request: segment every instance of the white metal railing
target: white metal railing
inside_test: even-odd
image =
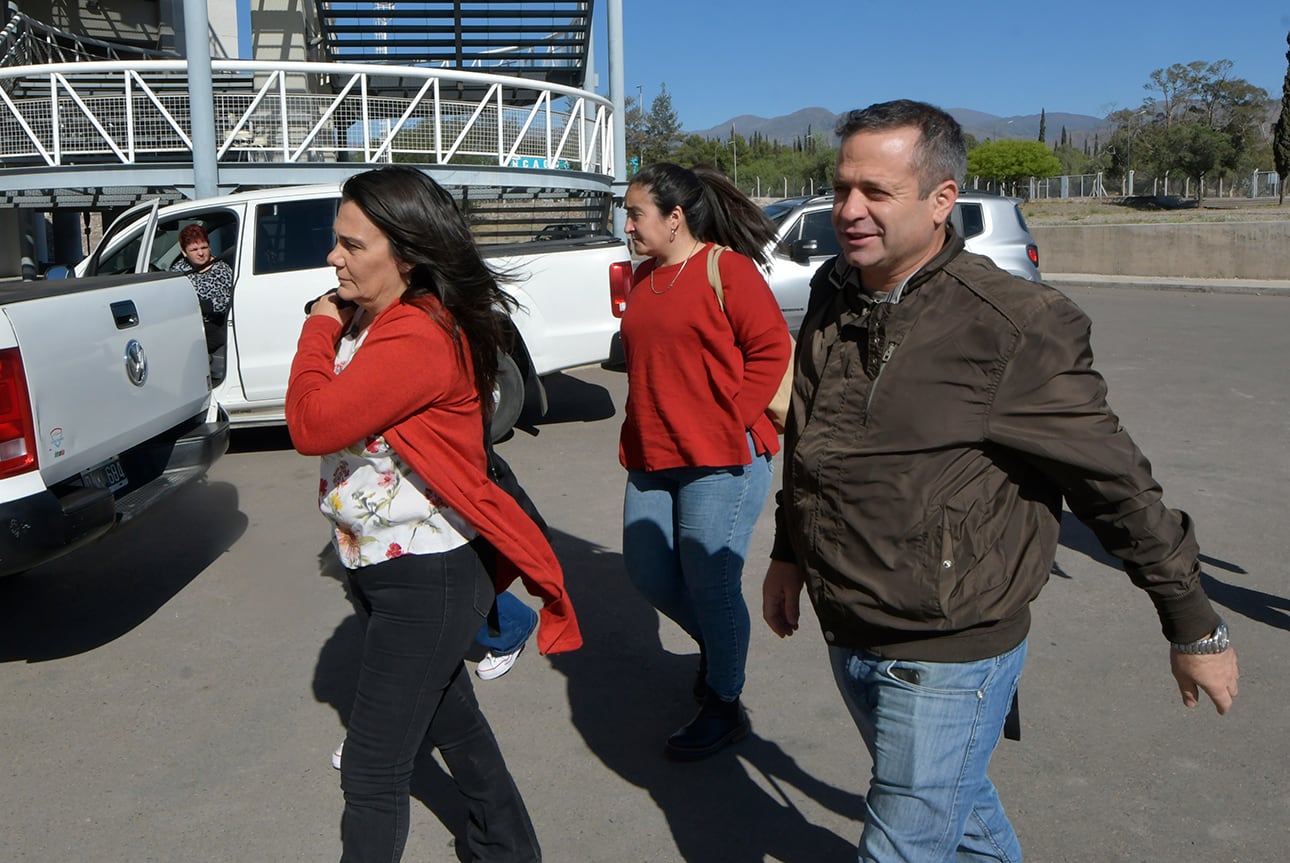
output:
[[[615,174],[610,101],[596,94],[560,85],[492,74],[436,68],[331,63],[212,60],[218,161],[286,163],[408,161],[441,165],[566,169],[611,177]],[[67,63],[0,68],[0,168],[22,165],[133,164],[191,159],[192,147],[186,62],[180,59]],[[388,80],[420,81],[419,90],[411,97],[373,96],[373,79]],[[507,89],[539,93],[533,104],[507,103]],[[310,91],[305,81],[330,81],[329,92]],[[458,85],[483,97],[455,98]]]

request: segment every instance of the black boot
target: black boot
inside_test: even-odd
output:
[[[714,754],[729,744],[739,741],[748,735],[751,727],[746,712],[738,698],[732,702],[723,701],[709,688],[705,687],[705,696],[701,707],[694,719],[667,739],[666,754],[674,760],[686,761],[702,759]]]
[[[703,703],[707,690],[706,678],[707,668],[707,661],[706,650],[703,642],[699,642],[698,645],[700,653],[698,667],[696,677],[693,686],[693,693],[695,702],[699,704]]]

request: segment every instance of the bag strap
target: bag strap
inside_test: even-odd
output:
[[[724,293],[719,270],[719,259],[721,255],[728,247],[714,243],[709,251],[707,259],[707,274],[709,282],[716,296],[720,308],[725,312]]]

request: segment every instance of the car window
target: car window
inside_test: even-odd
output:
[[[212,254],[231,263],[238,236],[238,221],[235,213],[223,208],[206,212],[192,212],[156,223],[149,260],[149,270],[154,272],[167,271],[178,261],[182,254],[179,244],[179,233],[190,224],[200,224],[206,229],[209,236]],[[107,248],[120,239],[122,235],[134,232],[127,241],[103,255],[93,267],[91,274],[108,275],[134,272],[142,237],[142,226],[137,218],[104,241],[103,248]]]
[[[201,225],[207,232],[212,256],[224,260],[232,266],[238,233],[238,220],[235,213],[224,209],[187,213],[180,217],[158,222],[150,255],[150,270],[155,271],[167,271],[183,257],[178,237],[183,229],[192,224]]]
[[[763,209],[767,216],[777,225],[782,223],[793,210],[794,206],[780,202],[777,202],[766,205]]]
[[[261,275],[325,267],[326,259],[334,244],[333,226],[339,201],[335,196],[323,198],[260,204],[256,210],[256,227],[257,235],[254,266],[254,274]]]
[[[90,270],[89,275],[114,275],[134,272],[141,244],[142,232],[136,231],[135,235],[126,243],[100,258]]]
[[[831,210],[822,210],[805,214],[801,228],[801,240],[815,240],[818,245],[817,250],[811,256],[832,256],[840,253],[841,249],[837,239],[831,219]]]
[[[1013,209],[1017,219],[1023,232],[1029,233],[1028,227],[1024,218],[1024,215],[1019,207],[1014,206]]]
[[[955,206],[955,212],[959,218],[954,221],[956,227],[965,239],[985,232],[983,208],[981,204],[965,202],[958,202]]]

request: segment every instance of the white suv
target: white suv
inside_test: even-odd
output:
[[[811,278],[825,260],[839,254],[840,248],[831,221],[832,193],[824,195],[784,199],[765,206],[764,210],[780,228],[771,256],[772,264],[769,282],[791,331],[798,330],[805,312]],[[964,237],[968,250],[989,257],[1002,269],[1031,281],[1041,281],[1038,248],[1026,225],[1018,205],[1020,200],[977,190],[961,191],[950,218],[955,230]]]

